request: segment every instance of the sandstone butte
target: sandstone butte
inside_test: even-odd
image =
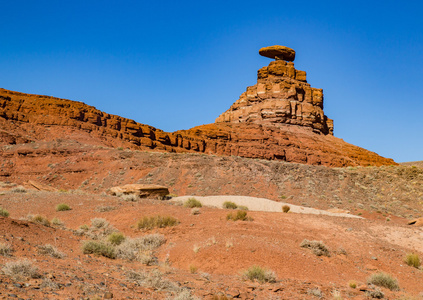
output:
[[[323,110],[323,89],[312,88],[306,81],[306,72],[295,69],[292,61],[295,57],[295,50],[282,46],[273,46],[268,49],[263,48],[259,51],[266,57],[276,58],[269,65],[258,70],[257,84],[247,88],[237,101],[213,123],[171,133],[121,117],[103,112],[92,106],[79,102],[47,96],[28,94],[0,89],[0,145],[27,143],[34,141],[49,141],[55,139],[73,139],[83,143],[143,150],[148,150],[183,153],[188,152],[266,159],[333,167],[395,165],[394,160],[379,156],[375,153],[347,143],[333,136],[333,121],[325,116]]]

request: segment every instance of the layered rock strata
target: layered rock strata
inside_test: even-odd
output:
[[[323,90],[311,87],[306,80],[306,72],[295,69],[293,62],[288,60],[294,60],[295,56],[295,52],[291,49],[283,46],[273,46],[260,49],[259,53],[267,57],[276,58],[269,65],[258,70],[257,82],[254,86],[250,86],[230,108],[216,119],[215,123],[252,123],[277,127],[281,124],[287,124],[303,126],[313,129],[316,133],[328,134],[333,135],[333,121],[325,116],[323,110]],[[290,53],[288,49],[292,50]]]

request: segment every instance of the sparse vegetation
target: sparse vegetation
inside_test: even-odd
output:
[[[109,236],[108,234],[107,240],[109,243],[116,246],[116,245],[120,245],[125,239],[125,237],[122,233],[118,232],[112,232]]]
[[[274,272],[256,265],[251,267],[244,271],[243,276],[244,279],[247,279],[253,281],[257,280],[258,282],[263,283],[267,282],[272,283],[276,282],[276,276]]]
[[[238,208],[236,209],[242,210],[246,210],[246,211],[250,209],[246,206],[238,206]]]
[[[309,289],[307,290],[307,294],[320,298],[324,297],[323,296],[323,295],[322,291],[318,288],[317,287],[315,288]]]
[[[317,256],[325,256],[330,257],[330,252],[326,245],[321,241],[315,241],[317,240],[310,241],[306,239],[304,239],[300,245],[300,247],[306,248],[312,250],[313,253]]]
[[[194,274],[197,273],[198,267],[194,265],[190,265],[189,267],[190,273]]]
[[[10,214],[9,213],[7,210],[1,207],[0,208],[0,216],[5,217],[9,217]]]
[[[421,264],[420,258],[419,258],[418,254],[414,253],[408,253],[405,259],[405,263],[406,261],[407,265],[417,268],[419,268]]]
[[[356,281],[352,280],[348,282],[348,286],[354,289],[358,286],[357,285]]]
[[[163,228],[177,225],[179,222],[177,219],[171,216],[164,216],[156,215],[158,216],[144,217],[139,220],[136,226],[139,229],[145,229],[147,230],[155,228]]]
[[[151,234],[142,237],[133,239],[127,238],[116,248],[116,253],[117,257],[123,259],[133,261],[131,260],[136,260],[140,261],[144,260],[144,263],[146,260],[146,254],[150,254],[150,258],[152,256],[152,252],[146,252],[148,251],[152,251],[156,249],[166,242],[165,236],[158,234]]]
[[[393,291],[395,291],[399,290],[399,286],[398,281],[389,274],[382,272],[378,272],[380,273],[372,274],[367,280],[368,284],[372,284],[378,286],[387,288]]]
[[[195,207],[200,208],[202,207],[202,203],[196,199],[194,198],[190,198],[184,202],[184,206],[189,208],[193,208]]]
[[[23,280],[29,278],[39,278],[40,276],[38,272],[38,268],[32,265],[32,263],[28,260],[25,259],[23,260],[8,262],[3,266],[2,270],[4,274],[16,280]]]
[[[199,215],[201,212],[199,208],[195,207],[191,209],[191,214],[194,215]]]
[[[288,213],[290,210],[290,206],[288,205],[284,205],[282,206],[282,210],[284,213]]]
[[[58,204],[56,207],[56,211],[66,211],[71,210],[71,207],[68,205],[64,203],[60,203],[62,204]]]
[[[229,201],[225,201],[222,206],[225,209],[237,209],[238,207],[236,203]]]
[[[135,202],[139,200],[139,196],[134,194],[126,194],[121,196],[122,200],[129,202]]]
[[[246,221],[250,221],[254,220],[250,217],[247,217],[247,212],[242,210],[242,211],[240,210],[235,213],[229,213],[226,218],[228,220],[239,221],[237,220]]]
[[[11,256],[12,250],[12,248],[10,244],[4,243],[0,243],[0,255],[3,256]]]
[[[51,220],[51,224],[55,226],[64,226],[64,223],[59,219],[55,217]]]
[[[158,269],[153,269],[152,271],[148,272],[140,270],[141,271],[130,271],[126,273],[127,279],[133,282],[140,286],[144,286],[150,288],[161,291],[164,290],[171,292],[179,291],[179,287],[174,283],[166,279],[162,279],[163,275]]]
[[[38,253],[43,255],[47,255],[52,257],[60,259],[64,257],[66,255],[62,252],[61,252],[55,247],[49,244],[44,245],[38,246]]]
[[[110,206],[98,206],[96,209],[96,211],[101,212],[106,212],[111,211],[116,209],[116,207]]]
[[[384,297],[384,293],[378,288],[374,289],[376,290],[367,291],[366,293],[369,297],[377,299],[383,299]]]
[[[84,254],[94,254],[102,256],[113,259],[116,258],[116,252],[113,246],[104,242],[100,241],[85,241],[82,247],[82,250]]]
[[[50,221],[45,217],[41,215],[38,215],[32,216],[31,215],[27,217],[30,222],[36,223],[40,224],[44,226],[50,226]]]
[[[22,186],[18,186],[12,189],[11,190],[12,193],[25,193],[28,191]]]

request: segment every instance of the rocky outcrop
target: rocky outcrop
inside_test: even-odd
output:
[[[146,184],[128,184],[121,186],[117,186],[110,188],[110,192],[114,195],[128,195],[132,194],[140,197],[141,198],[157,198],[162,199],[166,196],[169,195],[169,191],[167,187],[162,186],[158,185]]]
[[[278,127],[282,124],[286,124],[297,125],[310,128],[317,133],[328,134],[333,135],[333,121],[325,116],[323,110],[323,90],[311,87],[306,80],[306,71],[295,70],[293,61],[295,57],[295,51],[289,48],[281,46],[273,46],[260,49],[259,53],[264,56],[277,59],[265,67],[261,68],[258,72],[257,84],[249,87],[231,107],[216,119],[216,123],[251,123]]]
[[[295,69],[292,61],[295,57],[295,50],[280,46],[260,51],[265,55],[277,59],[258,71],[258,80],[256,85],[249,87],[229,109],[216,119],[216,123],[196,127],[171,133],[118,116],[102,112],[93,107],[80,102],[46,96],[27,94],[0,89],[0,145],[24,144],[35,141],[48,141],[73,140],[83,144],[112,147],[182,153],[191,152],[210,154],[239,156],[334,167],[379,165],[392,165],[396,162],[359,147],[346,143],[342,140],[333,136],[333,122],[323,114],[323,93],[321,89],[312,88],[306,81],[306,73]],[[19,148],[17,155],[35,155]]]

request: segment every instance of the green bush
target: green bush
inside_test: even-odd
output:
[[[184,206],[189,208],[193,208],[196,207],[200,208],[202,207],[202,203],[196,199],[194,198],[189,198],[188,200],[184,202]]]
[[[115,250],[113,246],[100,241],[85,241],[82,247],[82,250],[84,254],[94,254],[102,256],[113,259],[116,258],[116,254]]]
[[[7,210],[0,207],[0,216],[4,217],[8,217],[10,215],[8,211]]]
[[[120,245],[125,239],[126,238],[122,233],[118,232],[112,232],[107,238],[108,242],[112,244],[113,245]]]
[[[290,207],[291,206],[286,205],[282,206],[282,210],[284,213],[288,213],[290,211]]]
[[[421,265],[421,262],[419,257],[418,254],[412,253],[409,254],[408,253],[405,259],[405,263],[406,261],[407,265],[417,268]]]
[[[169,216],[162,216],[158,215],[156,216],[144,217],[140,220],[138,221],[137,225],[136,225],[138,229],[144,229],[163,228],[177,225],[179,222],[176,218]]]
[[[263,283],[267,282],[272,283],[276,282],[276,276],[274,272],[270,270],[268,270],[259,266],[252,266],[244,272],[243,277],[252,281],[256,280],[261,283]]]
[[[372,284],[378,286],[387,288],[393,291],[395,291],[399,290],[399,286],[398,281],[389,274],[381,272],[375,274],[373,274],[367,279],[368,284]]]
[[[62,203],[60,205],[59,203],[56,207],[56,211],[66,211],[71,210],[71,207],[69,205]]]
[[[46,226],[50,226],[50,221],[45,217],[40,215],[36,215],[31,218],[30,219],[31,222],[40,224]]]
[[[225,209],[237,209],[238,207],[236,203],[229,201],[225,201],[222,206]]]

